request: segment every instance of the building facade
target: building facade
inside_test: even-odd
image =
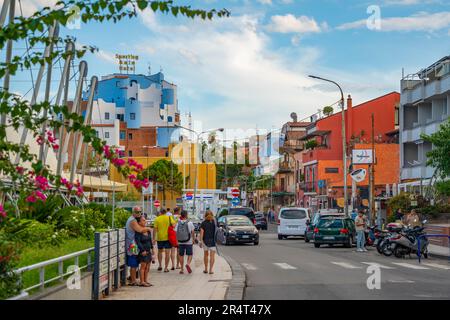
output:
[[[170,143],[175,143],[179,141],[179,129],[175,126],[180,124],[180,115],[178,107],[177,86],[165,80],[162,72],[152,75],[128,74],[115,74],[104,76],[99,82],[94,97],[92,116],[92,127],[96,129],[98,136],[111,145],[117,146],[125,152],[125,156],[132,157],[167,156],[167,150]],[[90,92],[89,88],[84,94],[85,101]]]
[[[342,201],[344,195],[343,168],[342,117],[341,111],[319,119],[307,127],[306,134],[301,140],[308,141],[315,140],[315,146],[307,147],[303,153],[304,180],[301,185],[302,193],[300,197],[300,204],[311,208],[325,208],[343,206]],[[393,184],[398,182],[399,178],[398,171],[386,177],[382,176],[387,168],[398,163],[398,147],[396,143],[395,134],[397,127],[397,113],[400,96],[396,91],[353,107],[351,96],[347,100],[347,109],[345,113],[345,123],[348,161],[346,165],[348,169],[352,163],[351,156],[352,150],[364,148],[371,149],[371,115],[374,114],[375,151],[377,162],[375,169],[375,183],[378,187],[378,193],[382,193],[387,183]],[[368,181],[357,184],[361,199],[368,199]],[[349,175],[347,179],[348,197],[350,199],[352,180]]]
[[[431,143],[423,141],[420,134],[431,134],[438,131],[441,124],[449,118],[450,110],[450,55],[441,59],[430,66],[414,74],[402,78],[401,83],[400,128],[399,132],[400,140],[400,162],[401,180],[405,186],[408,184],[417,186],[420,184],[417,180],[430,179],[434,173],[434,168],[426,166],[427,158],[426,153],[433,149]]]

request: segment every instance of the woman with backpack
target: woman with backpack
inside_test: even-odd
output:
[[[193,223],[188,220],[188,214],[186,210],[182,210],[180,217],[177,224],[176,223],[175,230],[177,235],[178,247],[178,255],[180,263],[181,269],[179,273],[184,275],[184,256],[187,255],[187,262],[185,266],[188,273],[193,273],[190,265],[192,261],[193,253],[193,241],[195,237],[195,227]]]

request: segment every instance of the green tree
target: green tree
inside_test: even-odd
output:
[[[183,177],[181,172],[179,172],[178,167],[173,161],[164,159],[160,159],[154,163],[145,170],[144,175],[155,182],[156,182],[162,187],[163,195],[163,203],[165,206],[166,198],[166,192],[172,192],[181,193],[183,185]]]
[[[422,139],[433,144],[433,149],[427,153],[427,165],[434,167],[436,170],[436,175],[443,179],[450,176],[450,120],[445,123],[441,124],[440,129],[436,132],[430,135],[422,134]]]
[[[323,113],[327,116],[331,115],[331,113],[332,115],[334,110],[333,107],[329,106],[328,106],[327,106],[323,108]]]

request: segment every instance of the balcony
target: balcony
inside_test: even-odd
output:
[[[304,192],[305,194],[312,193],[316,194],[317,192],[317,181],[306,181],[308,182],[304,182],[300,183],[300,187]]]
[[[296,151],[300,151],[304,150],[304,141],[294,140],[286,140],[282,146],[280,146],[280,151],[285,150],[283,151],[291,150]]]
[[[294,172],[294,168],[292,166],[289,162],[284,161],[282,162],[281,162],[279,166],[278,173],[292,173]]]

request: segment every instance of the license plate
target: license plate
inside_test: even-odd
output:
[[[249,235],[243,235],[242,238],[249,238]]]
[[[296,229],[299,227],[297,226],[293,225],[295,226],[291,225],[287,227],[290,229]]]
[[[333,240],[336,238],[334,237],[327,236],[322,239],[326,240]]]

